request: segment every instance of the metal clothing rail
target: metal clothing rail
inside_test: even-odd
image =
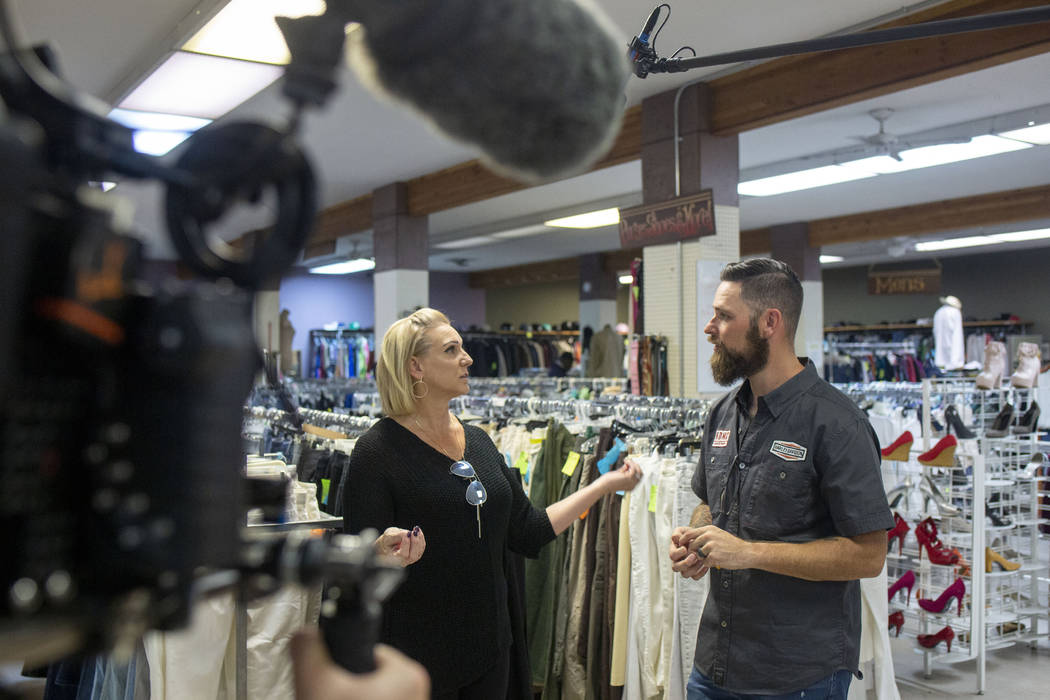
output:
[[[585,420],[606,417],[610,417],[627,422],[653,422],[684,427],[701,427],[712,403],[707,400],[666,397],[651,397],[620,394],[589,400],[486,396],[466,396],[453,399],[450,405],[455,412],[477,414],[486,417],[535,417],[562,416],[573,419]]]
[[[357,416],[310,409],[299,408],[295,414],[279,409],[260,407],[245,407],[243,414],[247,417],[272,421],[289,420],[294,414],[303,421],[315,425],[333,425],[358,429],[366,429],[375,423],[375,419],[368,416]]]
[[[914,352],[916,347],[916,343],[909,341],[879,341],[865,342],[861,341],[837,342],[829,339],[828,344],[830,350],[883,350],[909,352]]]

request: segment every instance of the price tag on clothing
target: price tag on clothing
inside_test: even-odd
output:
[[[581,455],[574,451],[570,451],[561,471],[567,476],[572,476],[579,462]]]
[[[528,456],[526,452],[522,451],[519,455],[513,466],[513,468],[518,470],[522,475],[526,475],[528,468]]]
[[[321,482],[322,484],[322,494],[321,503],[327,506],[329,496],[331,481],[330,479],[322,478]]]
[[[654,484],[650,486],[649,500],[648,507],[649,512],[656,513],[657,509],[657,486],[658,485]]]

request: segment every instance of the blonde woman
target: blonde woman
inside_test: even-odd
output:
[[[386,416],[358,440],[350,461],[344,508],[349,532],[371,527],[384,533],[375,544],[380,551],[398,557],[407,569],[407,578],[385,607],[381,640],[422,663],[430,674],[434,698],[491,700],[506,698],[509,672],[510,620],[503,564],[505,549],[533,557],[605,493],[632,489],[641,479],[641,470],[632,464],[610,473],[542,511],[533,507],[488,435],[479,428],[462,424],[449,410],[450,399],[468,393],[471,359],[446,315],[433,309],[422,309],[392,325],[383,338],[377,368],[377,384]]]

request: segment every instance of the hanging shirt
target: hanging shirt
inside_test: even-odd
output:
[[[949,370],[962,368],[966,362],[962,315],[960,310],[948,304],[944,304],[935,312],[933,320],[935,351],[935,365]]]

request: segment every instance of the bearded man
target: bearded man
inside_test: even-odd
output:
[[[858,579],[880,575],[885,561],[888,531],[894,524],[882,485],[879,443],[866,417],[853,402],[818,376],[813,363],[794,354],[794,338],[802,310],[803,289],[791,267],[773,259],[754,259],[726,265],[713,301],[714,315],[703,330],[715,347],[711,362],[712,375],[722,386],[744,381],[716,404],[706,419],[701,455],[691,486],[701,500],[688,527],[678,527],[671,536],[670,555],[674,570],[691,579],[711,575],[710,591],[701,620],[692,674],[687,685],[688,700],[770,697],[846,698],[852,675],[858,676],[862,600]]]

